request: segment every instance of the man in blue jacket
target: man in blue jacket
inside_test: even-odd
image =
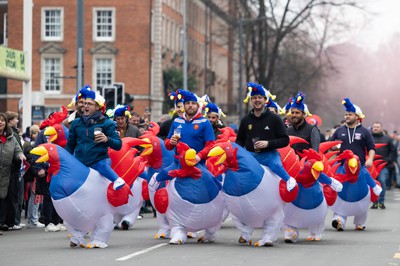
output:
[[[122,142],[117,132],[115,123],[107,118],[103,115],[105,108],[105,99],[96,92],[92,91],[89,86],[87,89],[81,89],[82,98],[85,99],[84,110],[82,117],[74,120],[70,126],[68,141],[65,149],[72,154],[74,154],[77,159],[87,166],[96,170],[102,175],[114,183],[113,188],[117,190],[124,186],[125,181],[117,175],[111,167],[111,160],[108,155],[108,149],[109,147],[115,150],[120,150],[122,146]]]

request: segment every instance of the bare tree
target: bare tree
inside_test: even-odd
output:
[[[346,0],[334,0],[330,1],[316,0],[266,0],[241,0],[244,18],[249,22],[245,24],[245,50],[246,76],[249,80],[253,76],[256,81],[268,87],[273,85],[275,93],[280,93],[288,87],[284,84],[280,85],[281,79],[276,77],[283,77],[291,65],[291,71],[298,74],[293,76],[293,90],[300,88],[312,80],[322,75],[322,63],[319,59],[326,45],[333,23],[337,27],[341,26],[338,21],[332,22],[331,17],[335,14],[341,13],[344,8],[361,8],[356,1]],[[248,19],[252,16],[256,13],[256,19]],[[284,71],[279,73],[276,71]]]

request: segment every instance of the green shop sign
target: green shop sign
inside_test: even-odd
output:
[[[0,46],[0,77],[4,77],[6,78],[24,81],[29,81],[30,77],[26,74],[25,69],[25,60],[26,56],[24,52],[18,50],[12,49],[2,46]]]

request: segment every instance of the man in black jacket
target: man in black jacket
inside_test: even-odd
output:
[[[269,111],[265,106],[268,100],[270,93],[264,89],[264,87],[258,84],[252,83],[248,83],[247,85],[250,89],[250,97],[253,108],[246,116],[242,118],[238,131],[236,143],[248,150],[257,160],[261,164],[267,166],[282,179],[286,181],[288,191],[291,191],[295,187],[296,183],[295,179],[289,176],[283,167],[280,156],[277,149],[287,146],[289,143],[289,138],[284,124],[279,116]]]
[[[173,98],[175,99],[174,108],[175,108],[174,113],[172,118],[163,122],[160,126],[160,130],[157,136],[164,140],[168,135],[169,131],[173,121],[175,120],[175,118],[182,116],[182,115],[184,112],[184,108],[183,99]],[[171,95],[175,95],[175,92],[171,93],[169,94]]]
[[[222,132],[218,129],[224,128],[225,126],[221,120],[220,117],[225,115],[222,111],[215,103],[209,102],[206,104],[205,113],[213,128],[214,134],[216,140],[218,139],[218,135],[222,134]]]
[[[385,198],[386,186],[387,181],[389,177],[389,168],[394,167],[395,155],[396,151],[393,144],[392,139],[387,135],[383,134],[382,122],[374,122],[372,129],[372,136],[374,140],[375,144],[381,143],[386,145],[376,150],[376,155],[381,155],[383,160],[387,162],[387,164],[380,172],[378,177],[378,181],[380,182],[382,187],[382,191],[378,200],[378,201],[374,202],[371,209],[376,209],[378,208],[385,209],[386,207],[384,203]]]
[[[302,93],[298,93],[296,99],[292,102],[290,110],[291,114],[290,119],[289,117],[291,126],[288,127],[288,134],[292,136],[296,136],[306,140],[308,144],[304,143],[300,143],[292,145],[292,148],[297,152],[301,152],[305,149],[311,148],[318,152],[319,150],[320,139],[320,135],[319,131],[316,127],[311,125],[307,123],[306,119],[305,119],[307,115],[305,111],[304,97]]]

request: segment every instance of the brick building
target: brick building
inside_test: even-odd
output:
[[[115,83],[124,83],[126,93],[134,98],[135,111],[141,113],[147,108],[152,108],[152,120],[157,121],[165,110],[166,97],[163,87],[162,73],[171,68],[182,69],[182,27],[183,21],[182,0],[157,0],[145,1],[117,0],[112,1],[100,0],[84,0],[84,84],[89,83],[99,90],[104,86]],[[63,105],[67,105],[78,89],[76,85],[77,69],[77,1],[48,0],[34,0],[33,10],[32,71],[32,106],[44,106],[46,115]],[[196,92],[200,95],[207,93],[220,105],[235,109],[233,105],[235,95],[230,88],[236,87],[233,72],[234,67],[232,33],[227,21],[215,14],[203,0],[186,1],[187,19],[187,47],[188,73],[197,80],[197,88],[187,88]],[[4,33],[1,41],[8,47],[23,51],[23,0],[12,1],[0,1],[1,28]],[[0,78],[0,113],[7,110],[18,111],[18,103],[22,96],[22,82]],[[220,1],[219,10],[230,13],[231,5]]]

